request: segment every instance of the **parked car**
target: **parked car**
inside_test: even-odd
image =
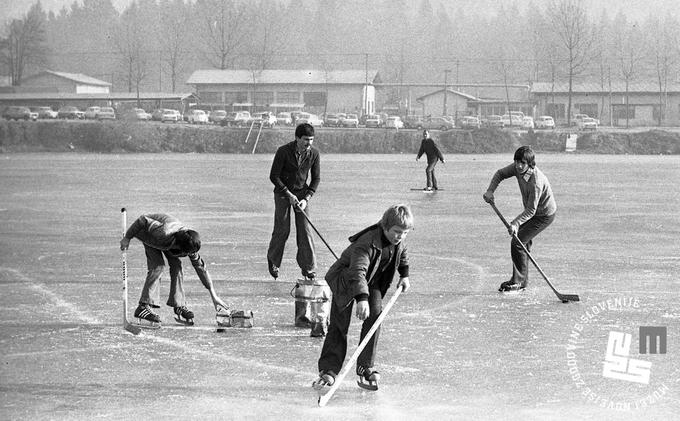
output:
[[[508,114],[504,114],[501,118],[505,127],[513,126],[517,127],[521,127],[522,123],[523,117],[517,114],[513,114],[509,115]]]
[[[258,113],[257,117],[263,126],[264,127],[272,127],[276,126],[278,120],[275,114],[271,112],[267,111],[267,112]]]
[[[377,115],[366,115],[365,118],[365,127],[370,128],[379,128],[384,126],[385,122],[383,121],[381,116]]]
[[[166,109],[162,108],[164,109],[159,109],[155,110],[152,114],[152,119],[155,121],[165,122],[168,121],[175,123],[181,121],[182,121],[182,117],[178,110],[170,109]]]
[[[344,115],[334,113],[330,113],[325,116],[324,120],[324,124],[329,127],[340,127],[342,118],[344,118]]]
[[[84,117],[87,119],[96,119],[98,114],[100,110],[100,106],[90,106],[92,107],[88,107],[85,111]]]
[[[103,120],[107,119],[112,120],[116,120],[116,116],[115,111],[112,107],[101,107],[98,112],[97,115],[96,119],[99,120]]]
[[[400,129],[404,128],[404,124],[400,117],[398,116],[389,116],[386,121],[385,124],[385,128],[389,128]]]
[[[55,112],[51,107],[42,106],[40,107],[35,107],[34,111],[38,113],[38,118],[41,119],[56,119],[58,114],[56,110]]]
[[[502,117],[499,115],[488,115],[483,121],[483,125],[484,127],[493,128],[501,128],[501,129],[505,127],[505,123],[503,121]]]
[[[410,129],[417,128],[422,125],[423,116],[415,115],[406,115],[408,116],[404,116],[402,120],[404,125],[404,128]]]
[[[278,125],[283,125],[288,126],[292,125],[292,120],[291,113],[289,112],[281,112],[276,115]]]
[[[443,117],[424,117],[416,126],[417,129],[440,130],[444,131],[455,128],[455,124]]]
[[[309,124],[316,127],[321,127],[324,125],[324,121],[320,119],[317,115],[309,113],[303,112],[298,115],[296,120],[296,124],[308,123]]]
[[[349,127],[358,128],[359,124],[358,114],[347,114],[346,117],[341,120],[341,126],[344,127]]]
[[[209,117],[209,121],[213,123],[218,124],[227,116],[227,112],[224,110],[215,110],[210,113]]]
[[[188,114],[188,122],[192,124],[205,124],[209,123],[208,116],[204,110],[193,109],[195,110],[190,110]]]
[[[599,121],[593,118],[587,117],[586,118],[582,118],[579,122],[579,127],[578,125],[579,130],[597,130],[599,123]]]
[[[525,116],[522,120],[522,125],[520,126],[524,129],[529,130],[533,130],[535,127],[533,118],[529,116]]]
[[[303,111],[299,110],[295,110],[290,112],[291,117],[292,121],[292,124],[295,125],[297,124],[297,119],[299,115],[303,113]]]
[[[133,109],[134,117],[138,120],[143,121],[147,121],[151,120],[151,114],[147,113],[144,109],[140,108],[135,108]]]
[[[63,106],[58,111],[58,118],[63,119],[79,119],[84,118],[84,112],[80,111],[77,107],[73,106]]]
[[[3,111],[2,117],[8,120],[31,120],[31,112],[28,107],[18,106],[9,106]]]
[[[460,128],[465,129],[477,129],[481,128],[481,123],[479,119],[477,117],[473,116],[464,116],[460,118],[459,124]]]
[[[555,123],[553,117],[549,116],[538,116],[535,120],[535,128],[538,129],[554,129],[555,127]]]
[[[581,121],[585,118],[589,118],[590,117],[586,114],[575,114],[572,119],[571,121],[571,125],[574,126],[580,126]]]
[[[221,121],[221,126],[243,126],[250,125],[252,118],[249,111],[235,111],[227,113],[226,117]]]

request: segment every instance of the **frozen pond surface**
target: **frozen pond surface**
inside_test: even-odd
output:
[[[293,326],[294,305],[289,293],[298,274],[292,230],[278,281],[272,281],[266,270],[266,250],[273,222],[272,186],[268,179],[272,155],[137,155],[21,154],[0,156],[0,303],[4,312],[0,325],[0,419],[313,419],[373,420],[440,419],[566,420],[573,419],[674,419],[680,411],[679,299],[680,231],[680,156],[538,155],[537,162],[552,184],[560,211],[554,224],[537,238],[532,253],[560,292],[581,294],[582,303],[561,304],[535,270],[531,272],[530,289],[518,296],[500,296],[495,289],[510,275],[509,239],[503,225],[481,197],[494,171],[510,162],[512,155],[451,155],[436,168],[442,192],[427,194],[409,189],[424,186],[424,162],[414,162],[415,155],[322,155],[322,183],[310,206],[310,218],[337,254],[345,248],[348,236],[378,220],[386,206],[404,201],[412,206],[417,226],[409,235],[412,289],[401,297],[384,323],[376,367],[383,375],[378,393],[357,388],[354,376],[348,376],[326,408],[317,408],[312,382],[322,341]],[[175,326],[168,306],[159,310],[165,327],[135,337],[121,329],[120,209],[127,206],[129,222],[144,212],[171,212],[203,235],[203,255],[220,295],[236,309],[253,309],[256,327],[215,333],[214,308],[187,260],[185,268],[189,307],[197,314],[195,328]],[[649,384],[605,377],[602,372],[610,331],[632,334],[629,358],[651,362]],[[667,354],[639,354],[638,326],[667,326]],[[133,239],[128,256],[132,313],[146,272],[143,246]],[[521,202],[516,181],[507,179],[496,192],[497,206],[510,219],[520,211]],[[333,263],[333,256],[317,238],[316,247],[320,275]],[[350,327],[350,354],[357,344],[359,324]],[[165,273],[161,293],[165,298],[168,285]]]

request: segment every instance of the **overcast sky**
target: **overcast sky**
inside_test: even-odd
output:
[[[634,20],[644,19],[648,14],[661,15],[669,13],[680,14],[680,0],[582,0],[583,4],[594,11],[594,15],[598,16],[604,7],[608,10],[610,16],[614,16],[620,9],[625,15]],[[453,5],[454,10],[457,5],[473,10],[485,9],[492,13],[494,9],[500,6],[515,3],[521,8],[528,4],[528,0],[429,0],[436,7],[439,3]],[[0,17],[3,23],[8,19],[22,17],[35,1],[29,0],[0,0]],[[83,3],[79,0],[41,0],[44,9],[57,13],[64,7],[70,7],[75,1]],[[121,12],[132,0],[112,0],[113,5]],[[534,5],[545,4],[548,0],[533,0]],[[418,6],[422,0],[407,0]]]

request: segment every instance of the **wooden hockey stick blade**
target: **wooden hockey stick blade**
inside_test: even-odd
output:
[[[339,373],[330,389],[323,395],[319,396],[318,403],[319,407],[324,407],[328,402],[339,387],[344,378],[353,367],[359,356],[370,340],[375,332],[382,323],[399,296],[403,290],[403,287],[399,286],[387,304],[383,309],[380,315],[373,324],[371,328],[368,332],[348,361]]]

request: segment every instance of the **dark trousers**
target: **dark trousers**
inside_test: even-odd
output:
[[[432,160],[434,161],[428,161],[428,163],[425,171],[426,173],[426,177],[427,187],[431,187],[435,189],[438,189],[437,178],[436,180],[435,173],[435,167],[438,161],[436,160]]]
[[[530,252],[533,238],[550,225],[555,219],[556,213],[549,216],[535,216],[530,219],[519,227],[517,236]],[[519,283],[526,286],[528,282],[528,277],[529,257],[522,247],[513,236],[511,243],[511,254],[513,265],[513,272],[512,279],[515,283]]]
[[[170,274],[170,288],[167,305],[173,307],[183,306],[186,304],[185,295],[183,288],[183,273],[181,260],[169,253],[144,245],[147,261],[148,272],[139,302],[141,304],[147,304],[158,309],[160,300],[160,281],[165,265],[163,254],[167,260]]]
[[[347,335],[353,313],[353,305],[349,305],[343,309],[339,308],[333,300],[331,308],[329,328],[322,349],[318,364],[319,371],[332,371],[337,374],[340,372],[347,352]],[[370,313],[369,317],[363,321],[360,338],[362,341],[379,316],[382,310],[382,302],[383,296],[379,289],[370,289],[368,302]],[[357,361],[357,366],[370,367],[374,366],[376,350],[377,350],[380,328],[379,326],[376,331],[364,349],[360,354]]]
[[[315,249],[312,229],[307,220],[301,212],[292,210],[293,206],[290,203],[287,197],[276,194],[274,196],[275,205],[274,226],[267,254],[268,260],[277,267],[281,266],[285,245],[290,233],[291,217],[291,212],[293,212],[295,219],[297,250],[296,259],[303,274],[314,272],[316,267],[315,254]],[[305,211],[308,213],[310,208],[308,203]]]

